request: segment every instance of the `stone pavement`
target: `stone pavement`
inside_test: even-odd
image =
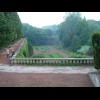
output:
[[[73,74],[77,73],[75,74],[88,74],[89,72],[93,72],[97,70],[93,68],[95,67],[90,66],[86,67],[88,66],[83,66],[79,67],[81,66],[75,66],[77,67],[73,66],[67,67],[69,66],[65,67],[67,66],[63,67],[65,66],[18,66],[16,65],[12,66],[5,64],[0,64],[0,72],[9,72],[24,73],[65,73],[69,74],[68,73]]]
[[[89,72],[97,71],[92,67],[77,67],[79,66],[75,67],[74,66],[68,67],[64,67],[60,66],[62,67],[49,66],[51,67],[47,66],[12,66],[1,64],[0,65],[0,87],[94,87],[91,80],[90,79],[88,75]]]

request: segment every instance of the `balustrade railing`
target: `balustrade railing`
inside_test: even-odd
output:
[[[49,64],[47,65],[52,64],[56,64],[54,65],[59,64],[65,64],[63,65],[72,64],[85,65],[93,65],[93,58],[10,58],[10,61],[12,65],[14,64],[18,65],[16,64],[22,64],[20,65],[24,64],[22,65],[27,64],[34,64],[32,65],[37,64]]]

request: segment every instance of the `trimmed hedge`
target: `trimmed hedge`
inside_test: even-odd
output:
[[[29,55],[30,56],[34,55],[33,54],[33,45],[27,40],[28,49]]]
[[[100,69],[100,33],[93,33],[92,38],[93,51],[94,55],[94,65],[95,69],[98,69],[96,70]]]
[[[28,45],[27,40],[25,37],[24,42],[24,43],[20,50],[20,51],[16,56],[16,58],[25,58],[29,57]]]

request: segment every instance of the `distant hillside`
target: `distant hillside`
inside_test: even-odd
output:
[[[48,29],[52,30],[52,31],[55,35],[57,32],[57,25],[49,25],[47,26],[43,26],[42,29]]]

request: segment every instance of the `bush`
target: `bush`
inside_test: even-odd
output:
[[[19,52],[16,56],[16,58],[25,58],[29,57],[28,45],[27,40],[25,37],[24,42],[24,43]]]
[[[65,54],[69,55],[68,56],[68,58],[89,58],[89,56],[81,54],[75,53],[77,52],[65,51]]]
[[[27,40],[28,47],[29,55],[29,56],[33,55],[33,45]]]
[[[93,47],[91,45],[87,53],[88,55],[93,56]]]
[[[93,51],[94,55],[94,65],[95,69],[98,69],[96,70],[100,69],[100,33],[93,33],[92,38]]]
[[[79,50],[78,48],[77,52],[83,54],[88,54],[90,47],[91,46],[86,45],[82,46]]]

